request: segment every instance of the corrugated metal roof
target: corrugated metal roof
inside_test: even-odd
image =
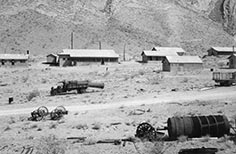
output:
[[[160,57],[167,56],[178,56],[177,52],[176,52],[172,50],[168,51],[169,52],[163,51],[153,51],[145,50],[142,52],[142,56],[144,54],[147,56],[162,56]]]
[[[167,52],[170,52],[175,51],[177,53],[185,53],[186,51],[179,47],[153,47],[153,49],[152,50],[160,52],[159,51]]]
[[[201,59],[197,56],[166,56],[166,58],[169,62],[170,63],[203,63]]]
[[[91,58],[89,57],[94,58],[117,58],[120,56],[113,50],[106,50],[90,49],[63,49],[63,52],[58,54],[59,55],[69,55],[71,57],[76,57]]]
[[[233,47],[210,47],[216,51],[223,52],[233,52]],[[235,52],[236,50],[236,46],[234,50]]]
[[[28,55],[22,54],[0,54],[0,59],[3,60],[26,60],[30,57]]]

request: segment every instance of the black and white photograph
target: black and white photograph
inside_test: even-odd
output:
[[[236,153],[236,0],[0,0],[0,154],[232,154]]]

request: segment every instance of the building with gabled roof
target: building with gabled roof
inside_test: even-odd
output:
[[[26,66],[28,65],[28,61],[29,55],[27,54],[0,54],[0,66]]]
[[[59,58],[59,65],[62,66],[72,66],[77,65],[78,62],[98,62],[104,64],[102,63],[109,62],[118,62],[119,56],[114,50],[109,50],[87,49],[64,49],[63,52],[62,52],[58,54]]]
[[[174,72],[178,72],[189,71],[198,70],[203,68],[203,63],[201,59],[197,56],[166,56],[162,63],[163,63],[163,71]]]
[[[161,61],[167,56],[178,56],[178,55],[175,51],[171,50],[167,52],[163,51],[157,51],[145,50],[141,53],[142,59],[143,62],[154,61]]]
[[[226,55],[230,55],[234,53],[235,52],[234,49],[235,51],[234,47],[211,47],[208,51],[207,49],[208,55],[209,56],[214,55],[212,56]]]
[[[46,57],[47,61],[46,60],[46,64],[48,64],[52,66],[57,66],[58,65],[58,61],[59,57],[57,54],[50,53],[52,54],[48,54]]]
[[[173,51],[177,53],[179,56],[183,56],[186,52],[185,50],[179,47],[154,47],[153,46],[152,51],[163,52],[170,53],[168,52],[173,52]]]

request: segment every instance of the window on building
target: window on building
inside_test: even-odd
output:
[[[0,62],[3,64],[1,65],[5,65],[5,62],[4,61]]]
[[[12,65],[15,65],[15,61],[11,61]]]

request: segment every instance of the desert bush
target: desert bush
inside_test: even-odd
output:
[[[65,154],[66,145],[61,141],[53,135],[48,136],[50,137],[43,137],[41,138],[38,146],[37,147],[37,154]]]
[[[144,75],[145,74],[144,70],[139,70],[138,74],[140,75]]]
[[[86,124],[77,124],[79,125],[73,126],[73,128],[86,130],[87,128],[88,130],[88,125]]]
[[[10,126],[7,126],[4,130],[4,131],[8,131],[11,130]]]
[[[57,125],[56,123],[52,123],[49,125],[49,129],[54,129],[58,126]]]
[[[92,129],[96,130],[100,130],[101,128],[101,123],[94,123]]]
[[[35,97],[36,97],[40,96],[40,92],[38,90],[34,90],[28,94],[27,99],[29,101],[30,101]]]

